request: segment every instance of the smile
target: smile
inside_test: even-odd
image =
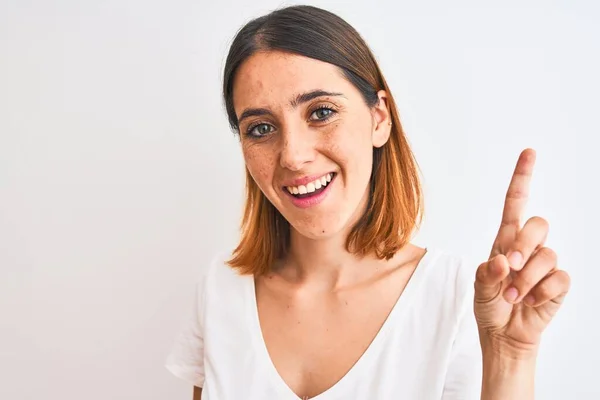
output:
[[[336,173],[328,173],[306,184],[297,186],[284,186],[284,192],[286,192],[294,205],[300,208],[308,208],[316,205],[320,203],[326,198],[337,175]]]
[[[328,173],[317,179],[304,185],[296,186],[286,186],[285,189],[292,195],[297,198],[304,198],[314,196],[325,190],[325,189],[334,177],[335,173]]]

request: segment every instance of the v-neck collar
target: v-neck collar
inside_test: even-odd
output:
[[[397,326],[406,314],[409,308],[412,299],[419,286],[428,267],[434,260],[436,252],[426,247],[426,252],[419,262],[401,294],[377,333],[365,351],[343,377],[323,392],[309,400],[326,400],[331,399],[351,383],[364,369],[364,365],[378,352],[392,326]],[[253,277],[249,277],[249,283],[246,287],[246,292],[248,309],[247,313],[252,340],[255,345],[259,362],[264,364],[268,375],[264,378],[275,385],[284,400],[302,400],[286,383],[277,370],[270,356],[263,336],[258,313],[255,282]]]

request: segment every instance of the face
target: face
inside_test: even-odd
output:
[[[372,108],[368,107],[360,93],[343,75],[337,66],[306,57],[279,52],[258,52],[241,65],[236,75],[233,87],[235,111],[238,119],[243,153],[247,169],[263,193],[298,233],[313,239],[328,237],[346,229],[360,217],[366,206],[371,172],[373,147],[380,147],[387,141],[391,128],[385,91],[379,91],[379,104]]]

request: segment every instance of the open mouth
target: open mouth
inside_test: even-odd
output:
[[[300,199],[312,197],[317,195],[323,192],[336,176],[336,173],[328,173],[317,179],[316,180],[305,185],[295,186],[286,186],[285,189],[294,197]]]

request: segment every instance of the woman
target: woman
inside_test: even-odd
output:
[[[231,127],[239,134],[247,172],[247,196],[240,243],[230,259],[217,257],[199,281],[192,322],[178,339],[166,365],[174,374],[194,384],[194,399],[335,399],[532,399],[536,355],[541,335],[568,291],[569,276],[556,268],[556,254],[543,245],[549,227],[542,218],[534,217],[521,227],[520,222],[536,153],[528,149],[520,155],[507,195],[501,227],[489,260],[476,267],[439,250],[419,248],[409,242],[422,216],[422,197],[416,164],[399,121],[394,99],[370,50],[354,29],[336,15],[314,7],[296,6],[282,9],[247,23],[237,35],[230,48],[224,75],[224,98]]]

